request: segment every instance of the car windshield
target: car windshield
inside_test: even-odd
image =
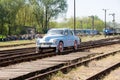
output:
[[[49,30],[47,34],[63,34],[63,30]]]

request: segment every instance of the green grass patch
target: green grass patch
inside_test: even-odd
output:
[[[21,44],[30,43],[35,43],[35,40],[15,40],[17,41],[12,41],[0,42],[0,46],[4,46],[11,45]]]

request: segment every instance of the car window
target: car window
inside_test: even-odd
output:
[[[71,31],[69,31],[71,36],[72,34],[73,36],[73,32]]]
[[[63,30],[49,30],[47,34],[63,34]]]
[[[63,34],[68,35],[68,30],[65,30],[65,33]]]

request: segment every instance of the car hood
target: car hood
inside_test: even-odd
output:
[[[54,39],[57,38],[55,39],[59,38],[59,39],[63,37],[64,37],[64,35],[56,34],[49,34],[45,35],[42,39],[44,41],[49,41],[50,39]]]

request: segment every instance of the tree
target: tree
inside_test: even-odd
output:
[[[14,28],[15,23],[16,15],[18,11],[21,6],[22,3],[23,5],[24,1],[25,0],[1,0],[0,2],[1,6],[2,4],[3,14],[1,14],[0,13],[1,17],[3,15],[4,17],[4,21],[1,21],[5,23],[2,25],[3,26],[5,24],[8,26],[8,34],[11,35],[11,30],[13,26]]]
[[[36,27],[38,31],[39,32],[44,31],[42,32],[46,32],[49,27],[49,25],[54,24],[51,20],[58,17],[61,14],[66,12],[67,10],[67,0],[0,0],[0,34],[1,34],[5,33],[10,35],[13,34],[21,34],[19,33],[24,32],[22,28],[28,26]],[[56,22],[55,25],[57,24]]]
[[[3,33],[5,27],[4,26],[5,21],[6,23],[5,19],[7,14],[7,12],[4,8],[2,3],[1,2],[0,0],[0,34],[4,34]]]
[[[36,17],[38,23],[39,21],[41,25],[42,23],[42,27],[44,31],[45,32],[46,32],[48,28],[48,24],[49,24],[51,18],[58,18],[56,17],[62,13],[65,13],[67,10],[67,1],[65,0],[29,0],[32,5],[35,5],[33,6],[34,8],[34,14]]]
[[[92,29],[92,19],[88,17],[83,17],[81,18],[77,17],[76,20],[76,29]],[[102,31],[104,27],[104,22],[97,16],[95,16],[94,19],[94,26],[96,30]],[[69,18],[68,18],[66,22],[67,23],[62,22],[57,24],[59,24],[59,27],[63,27],[61,26],[66,25],[66,27],[71,28],[73,29],[74,19],[73,17]]]

